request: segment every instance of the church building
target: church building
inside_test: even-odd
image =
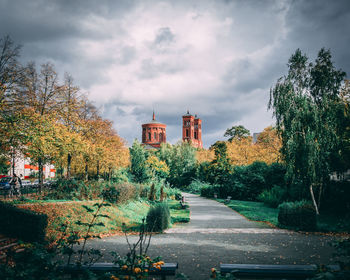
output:
[[[161,143],[166,143],[166,125],[157,121],[155,118],[155,113],[153,112],[152,122],[147,123],[142,125],[142,145],[147,149],[155,149],[160,148]],[[188,110],[187,112],[182,118],[182,141],[191,143],[191,145],[197,148],[203,148],[202,137],[202,121],[195,115],[191,115]]]
[[[152,121],[148,123],[144,124],[142,124],[142,143],[147,149],[147,147],[152,148],[150,147],[156,148],[160,148],[161,143],[166,143],[166,125],[155,120],[155,115],[154,111],[153,114]]]
[[[190,142],[193,146],[197,148],[201,148],[203,147],[202,138],[202,123],[201,119],[198,118],[197,115],[193,116],[189,112],[188,110],[187,113],[182,117],[183,121],[182,138],[183,141]]]

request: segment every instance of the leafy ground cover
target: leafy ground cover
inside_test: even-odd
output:
[[[226,205],[252,221],[258,221],[265,222],[273,226],[278,226],[278,214],[279,210],[276,208],[271,208],[266,206],[261,202],[242,201],[236,200],[232,200],[228,203]],[[317,218],[317,230],[321,232],[350,233],[350,221],[342,217],[331,214],[323,213]],[[222,203],[225,203],[225,199],[218,199],[216,200]]]
[[[34,203],[18,204],[17,207],[31,210],[37,212],[46,214],[48,216],[47,237],[50,242],[57,240],[62,236],[62,226],[64,223],[71,232],[81,236],[86,233],[86,227],[76,222],[88,223],[91,221],[93,213],[88,213],[87,208],[93,208],[96,201],[64,201],[44,202],[30,201]],[[142,223],[142,219],[145,218],[150,207],[149,201],[140,200],[138,201],[131,201],[125,204],[102,207],[101,214],[109,217],[100,217],[98,222],[102,222],[104,225],[92,227],[91,234],[101,236],[120,233],[124,230],[131,231],[137,231]],[[168,200],[172,223],[185,222],[189,222],[189,209],[181,209],[176,205],[180,205],[179,201],[172,200]]]
[[[169,210],[170,208],[171,222],[174,223],[188,223],[190,220],[190,212],[189,208],[183,209],[179,201],[173,200],[169,201],[168,200]]]

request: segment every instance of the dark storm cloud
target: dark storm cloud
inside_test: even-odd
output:
[[[287,71],[286,63],[291,55],[298,47],[313,60],[322,47],[330,48],[337,68],[342,68],[350,76],[350,54],[348,50],[350,43],[350,1],[344,0],[331,1],[327,0],[294,0],[286,1],[272,0],[264,1],[252,0],[218,1],[211,0],[197,1],[151,1],[37,0],[0,0],[0,37],[8,33],[15,42],[23,45],[21,56],[23,63],[34,60],[38,64],[48,61],[53,62],[61,76],[66,71],[70,72],[79,86],[85,91],[91,91],[91,96],[106,118],[113,120],[118,131],[131,144],[134,138],[140,138],[141,124],[150,120],[154,109],[158,120],[166,124],[168,139],[172,143],[181,137],[181,116],[189,109],[192,114],[197,114],[203,121],[203,140],[207,147],[223,136],[225,130],[233,125],[243,124],[254,133],[272,123],[266,110],[270,89]]]
[[[349,52],[350,34],[349,30],[350,22],[350,1],[345,0],[329,1],[325,0],[315,1],[298,1],[294,1],[288,12],[287,20],[287,24],[290,28],[290,33],[288,39],[288,52],[297,48],[301,48],[309,57],[314,58],[319,50],[323,47],[327,49],[331,49],[336,66],[340,67],[350,75],[350,65]]]

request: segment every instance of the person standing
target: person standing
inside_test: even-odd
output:
[[[21,195],[21,191],[22,183],[20,178],[14,173],[12,178],[9,183],[10,185],[10,197],[13,197],[14,194]]]

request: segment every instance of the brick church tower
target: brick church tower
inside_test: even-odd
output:
[[[159,148],[161,144],[162,143],[166,143],[166,125],[156,121],[154,111],[153,114],[152,120],[150,123],[142,124],[142,144],[151,146],[155,148]]]
[[[201,119],[198,118],[197,115],[193,116],[189,112],[188,110],[187,113],[182,117],[183,121],[182,140],[184,141],[191,142],[192,145],[197,148],[201,148],[203,147],[202,140],[202,123]]]

